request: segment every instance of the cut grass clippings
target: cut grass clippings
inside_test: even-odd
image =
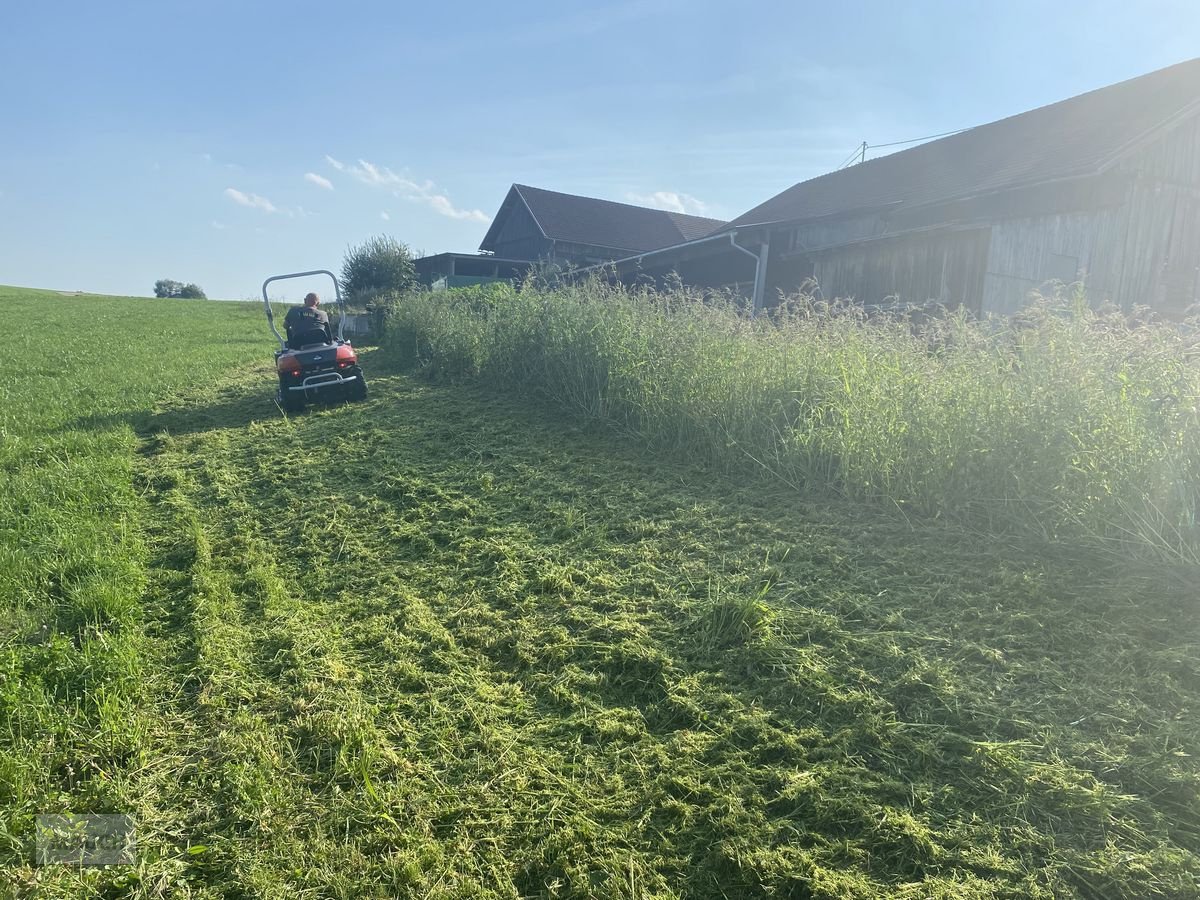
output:
[[[285,419],[271,402],[270,343],[222,344],[248,322],[240,308],[206,303],[188,323],[210,337],[185,350],[194,369],[225,371],[204,389],[169,367],[141,394],[128,384],[89,398],[86,411],[29,410],[6,463],[43,486],[42,504],[0,506],[6,584],[29,584],[3,643],[5,814],[10,843],[2,883],[23,896],[618,897],[1195,897],[1200,876],[1199,651],[1192,586],[1177,570],[1009,538],[1002,540],[849,502],[799,498],[790,487],[665,459],[620,436],[492,391],[415,382],[366,352],[373,399]],[[30,821],[37,812],[129,811],[139,823],[137,867],[78,871],[30,866]],[[133,595],[102,615],[85,613],[82,638],[50,586],[70,527],[126,534],[126,570],[93,573]],[[125,499],[89,515],[53,466],[21,463],[23,443],[49,445],[64,422],[88,471],[115,458],[106,493]],[[32,343],[25,364],[46,367],[45,396],[68,397],[71,375],[52,369],[52,353]],[[151,353],[162,320],[140,332],[119,316],[125,341]],[[47,646],[90,680],[81,692],[46,660]],[[124,436],[117,446],[89,442],[106,421]],[[58,533],[19,528],[57,512]],[[16,314],[38,298],[3,297]],[[87,779],[64,779],[63,758]],[[115,560],[121,543],[90,557]],[[83,299],[59,312],[82,317]]]

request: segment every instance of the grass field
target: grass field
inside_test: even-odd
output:
[[[286,419],[273,404],[269,335],[252,305],[76,297],[0,288],[0,310],[16,328],[14,349],[0,360],[0,599],[0,891],[31,897],[1200,897],[1200,637],[1194,569],[1008,533],[1003,537],[855,499],[809,500],[788,486],[648,448],[624,432],[564,415],[515,391],[415,379],[395,353],[364,352],[372,399]],[[32,865],[32,817],[53,812],[127,812],[138,822],[138,865],[86,871]]]

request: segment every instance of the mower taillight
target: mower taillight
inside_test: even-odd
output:
[[[299,360],[294,357],[281,357],[278,363],[278,369],[281,374],[292,376],[299,376],[302,370]]]
[[[337,347],[336,354],[336,364],[339,369],[349,367],[356,364],[357,360],[356,353],[349,344],[342,344]]]

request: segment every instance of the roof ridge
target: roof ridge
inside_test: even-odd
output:
[[[538,219],[536,214],[522,192],[522,188],[533,190],[538,190],[530,186],[521,185],[517,183],[513,183],[510,190],[515,192],[525,206],[531,217],[537,226],[543,237],[549,237],[545,229]]]
[[[686,241],[725,226],[725,220],[657,207],[568,193],[514,182],[480,247],[487,247],[496,240],[503,223],[518,205],[524,205],[544,238],[632,253]]]
[[[1078,177],[1099,172],[1154,133],[1194,114],[1200,107],[1200,87],[1193,100],[1185,102],[1177,94],[1191,90],[1191,78],[1200,79],[1200,56],[968,128],[947,136],[796,182],[730,221],[744,227],[846,212],[828,194],[832,191],[853,192],[835,185],[863,185],[891,170],[903,178],[914,178],[917,192],[930,186],[914,159],[947,162],[936,154],[952,154],[956,148],[974,149],[979,157],[987,156],[988,147],[979,145],[992,134],[1009,138],[1008,156],[1003,148],[993,155],[994,169],[974,174],[981,191],[1004,190],[1035,183],[1044,178]],[[1091,153],[1070,144],[1069,131],[1086,127],[1088,123],[1070,122],[1057,130],[1045,127],[1056,109],[1067,111],[1113,112],[1103,109],[1105,96],[1116,98],[1117,110],[1140,81],[1159,89],[1144,88],[1142,94],[1164,95],[1163,103],[1142,102],[1140,114],[1127,115],[1109,128],[1112,140],[1106,145],[1102,135]],[[1038,154],[1038,147],[1027,153],[1012,149],[1010,132],[1020,137],[1020,128],[1012,123],[1022,119],[1050,134],[1061,146],[1078,153],[1079,165],[1066,176],[1060,171],[1071,166],[1056,167]],[[962,182],[934,198],[937,202],[970,195],[975,186]],[[896,192],[877,186],[867,194],[888,195],[891,203]],[[807,205],[813,212],[801,215],[802,209],[778,209],[789,205]],[[932,202],[911,196],[898,202]],[[967,179],[969,164],[963,164],[958,173]],[[1029,135],[1030,143],[1036,145],[1042,132]],[[757,217],[747,218],[761,209]],[[1003,140],[994,143],[1001,149]]]
[[[719,222],[728,221],[716,217],[645,205],[580,194],[576,194],[528,185],[513,183],[513,188],[531,190],[566,197],[594,202],[611,204],[628,208],[691,218]]]
[[[679,216],[691,219],[698,219],[707,221],[724,222],[728,220],[719,219],[715,217],[671,210],[662,210],[672,216]]]
[[[1095,88],[1067,97],[983,123],[965,128],[937,139],[923,142],[911,147],[871,159],[855,165],[814,176],[810,181],[843,171],[858,170],[865,166],[904,155],[927,147],[933,144],[948,144],[980,130],[1003,125],[1012,120],[1048,110],[1061,105],[1074,103],[1084,98],[1164,73],[1171,69],[1181,68],[1190,64],[1200,65],[1200,57],[1196,57]]]
[[[577,194],[529,185],[514,183],[513,187],[526,189],[565,197],[615,205],[640,210],[680,215],[693,215],[695,214],[682,213],[657,207],[649,206],[599,197],[594,197],[582,194]],[[699,218],[709,218],[701,216]]]

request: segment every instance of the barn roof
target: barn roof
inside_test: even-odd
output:
[[[685,242],[710,233],[725,225],[725,221],[552,191],[514,183],[480,246],[480,250],[493,250],[504,220],[515,204],[522,203],[527,207],[544,235],[550,239],[632,252],[642,252]]]
[[[797,221],[901,204],[910,207],[1099,173],[1161,129],[1200,110],[1200,59],[1194,59],[1119,83],[796,184],[733,220],[730,227]]]

